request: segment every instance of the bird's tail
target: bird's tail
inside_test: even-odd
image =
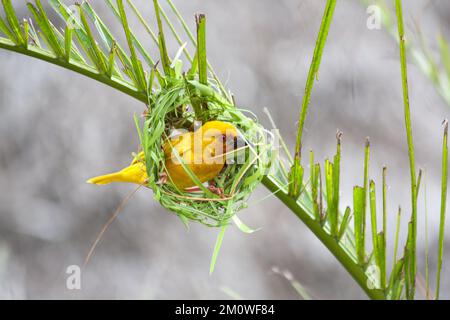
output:
[[[99,185],[104,185],[109,184],[115,182],[123,182],[122,176],[121,172],[115,172],[117,173],[113,173],[99,176],[87,180],[87,183]]]
[[[88,183],[99,185],[104,185],[109,184],[114,182],[131,183],[139,184],[141,185],[146,183],[147,176],[144,164],[139,163],[130,166],[118,172],[113,173],[109,174],[103,175],[89,179],[87,182]]]

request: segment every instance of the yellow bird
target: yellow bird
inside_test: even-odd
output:
[[[206,123],[199,129],[193,132],[188,132],[169,139],[163,145],[166,172],[161,180],[171,182],[176,185],[179,189],[183,189],[195,186],[194,182],[183,167],[182,163],[189,167],[190,169],[202,183],[209,181],[216,177],[222,170],[226,163],[227,154],[233,153],[236,148],[245,146],[245,143],[234,126],[228,123],[220,121],[211,121]],[[115,182],[136,183],[134,184],[144,185],[148,179],[143,151],[132,161],[131,165],[117,172],[89,179],[87,182],[92,184],[103,185]]]

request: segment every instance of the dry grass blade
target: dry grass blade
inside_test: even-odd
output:
[[[142,186],[138,186],[137,188],[129,193],[119,205],[115,212],[114,212],[108,220],[104,225],[97,236],[95,240],[91,246],[85,258],[83,265],[83,269],[86,269],[85,268],[89,262],[90,261],[95,249],[102,238],[104,234],[111,224],[115,221],[118,216],[122,211],[125,205],[131,200],[134,195]]]

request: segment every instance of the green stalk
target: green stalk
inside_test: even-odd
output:
[[[10,40],[17,44],[19,44],[17,39],[10,29],[9,28],[4,20],[0,16],[0,31],[4,33]]]
[[[144,27],[146,29],[147,33],[149,33],[156,45],[159,45],[159,41],[157,37],[146,21],[137,8],[131,0],[127,0],[128,3],[137,17],[138,19]]]
[[[137,87],[142,91],[146,92],[146,84],[145,77],[142,65],[140,61],[137,56],[128,22],[123,3],[123,0],[117,0],[117,5],[119,12],[122,25],[126,38],[130,52],[131,56],[131,60],[133,68],[133,72],[136,80]]]
[[[325,163],[326,198],[327,204],[327,216],[330,228],[330,232],[334,237],[338,238],[338,211],[334,201],[334,193],[335,195],[334,187],[334,183],[333,178],[335,174],[335,169],[334,164],[327,159]]]
[[[397,217],[396,230],[395,234],[394,251],[394,267],[397,262],[397,258],[399,239],[400,230],[401,218],[401,207],[399,207]]]
[[[66,26],[64,35],[65,39],[65,58],[67,62],[70,62],[70,58],[72,45],[72,29],[68,26]]]
[[[384,245],[381,259],[382,257],[383,266],[382,264],[381,269],[382,275],[381,273],[382,284],[384,283],[386,285],[387,274],[386,273],[387,268],[386,265],[386,251],[387,239],[386,240],[387,227],[387,184],[386,182],[387,168],[388,167],[384,166],[382,172],[382,192],[383,220],[382,231],[383,237],[382,241]]]
[[[2,0],[2,2],[7,18],[7,20],[11,28],[12,32],[13,35],[17,42],[17,44],[25,46],[25,40],[23,36],[19,21],[15,13],[15,11],[11,3],[11,0]]]
[[[373,249],[373,253],[375,257],[376,264],[379,268],[381,264],[380,261],[380,253],[378,245],[377,223],[376,206],[376,197],[375,184],[373,180],[371,180],[369,189],[370,205],[371,220],[372,234]]]
[[[342,132],[338,132],[336,136],[337,142],[337,146],[336,155],[334,156],[333,173],[333,207],[335,210],[335,228],[334,233],[337,238],[339,238],[339,201],[340,193],[339,195],[340,189],[340,174],[341,152],[341,148]]]
[[[79,9],[81,21],[84,28],[86,32],[93,58],[94,58],[94,62],[97,67],[98,70],[102,73],[106,73],[107,69],[107,67],[105,61],[103,60],[103,56],[101,51],[94,37],[86,17],[86,15],[82,7],[80,5]]]
[[[384,166],[382,172],[382,188],[383,208],[383,224],[384,242],[386,243],[387,223],[387,199],[386,201],[387,195],[387,185],[386,181],[387,167]]]
[[[339,228],[338,239],[340,242],[348,229],[348,227],[351,217],[351,211],[350,207],[347,207],[344,213],[340,227]]]
[[[362,219],[362,226],[361,226],[363,234],[365,233],[366,229],[367,206],[367,201],[369,190],[369,171],[370,149],[370,142],[369,138],[366,138],[365,148],[364,165],[364,174],[363,172],[364,180],[363,191],[364,193],[363,198]]]
[[[355,247],[356,247],[357,259],[360,266],[364,266],[366,261],[365,256],[365,222],[363,221],[364,213],[363,214],[364,208],[364,199],[365,193],[364,188],[359,186],[355,186],[353,190],[353,199],[354,221]]]
[[[183,42],[172,23],[168,17],[162,6],[160,4],[160,11],[164,20],[169,27],[173,36],[174,36],[178,44],[181,46],[183,45]],[[189,53],[188,49],[185,47],[183,50],[184,53],[187,59],[192,63],[193,61],[193,59]]]
[[[425,226],[425,271],[426,293],[426,299],[429,300],[430,298],[430,283],[429,278],[430,280],[429,273],[429,244],[428,223],[428,212],[427,199],[426,176],[426,172],[425,170],[424,193],[424,209],[425,217],[424,222]]]
[[[110,77],[112,76],[115,64],[116,48],[116,42],[114,41],[111,46],[110,52],[108,60],[108,69],[107,73],[108,77]]]
[[[201,14],[196,17],[197,31],[197,55],[198,59],[199,77],[199,82],[202,84],[207,85],[208,81],[207,69],[206,44],[206,20],[205,15]]]
[[[161,61],[166,76],[170,76],[172,72],[170,67],[171,63],[168,54],[165,39],[160,13],[158,0],[154,0],[154,6],[157,22],[159,32],[158,35],[159,42],[158,40],[159,45]]]
[[[406,56],[406,49],[403,17],[402,4],[402,0],[396,0],[396,10],[400,48],[401,71],[403,92],[404,108],[404,113],[406,129],[408,148],[411,182],[411,200],[412,204],[411,225],[410,254],[409,258],[411,265],[409,269],[411,273],[410,277],[411,285],[411,298],[413,298],[415,293],[415,280],[417,267],[416,264],[416,253],[417,231],[417,191],[416,180],[415,165],[414,148],[412,132],[409,97],[408,82]]]
[[[377,243],[378,249],[379,255],[378,253],[379,259],[378,266],[380,270],[380,285],[383,290],[387,289],[386,288],[386,246],[384,234],[382,231],[377,235]]]
[[[172,0],[166,0],[170,7],[173,13],[174,13],[178,20],[181,24],[186,34],[189,38],[194,46],[198,46],[197,45],[196,41],[191,31],[190,30],[181,14],[173,3]],[[208,64],[208,68],[211,74],[219,87],[221,92],[227,99],[230,103],[233,103],[233,100],[229,92],[227,91],[217,75],[209,61]]]
[[[319,181],[320,173],[320,168],[319,164],[314,164],[314,154],[311,150],[310,165],[311,166],[310,170],[311,192],[313,204],[313,210],[316,220],[319,221],[321,220],[321,213],[319,209],[318,196]]]
[[[336,0],[327,0],[327,2],[318,36],[312,60],[310,67],[308,76],[306,84],[305,92],[302,103],[298,129],[297,136],[295,151],[295,156],[301,158],[301,146],[303,130],[310,101],[313,87],[316,78],[318,74],[324,47],[327,39],[328,33],[333,16],[334,11],[336,4]]]
[[[311,97],[313,86],[319,70],[321,59],[328,34],[334,11],[336,4],[336,0],[327,0],[327,2],[319,31],[313,56],[308,75],[301,108],[296,144],[293,163],[290,172],[290,185],[289,194],[294,198],[298,198],[300,194],[300,190],[302,187],[303,169],[301,165],[302,134]]]
[[[448,144],[447,140],[448,136],[448,121],[445,119],[444,128],[443,150],[442,153],[442,175],[441,198],[440,226],[439,236],[438,259],[437,267],[436,286],[436,294],[435,292],[436,299],[439,299],[440,287],[440,277],[442,266],[444,246],[445,219],[446,213],[447,188],[448,170]]]

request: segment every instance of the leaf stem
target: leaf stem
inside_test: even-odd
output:
[[[196,16],[197,32],[197,55],[198,59],[199,77],[199,82],[202,84],[207,85],[208,81],[207,67],[206,46],[206,18],[204,14],[200,14]]]
[[[393,258],[394,262],[394,266],[397,262],[397,258],[399,239],[400,230],[401,218],[401,207],[399,207],[398,210],[396,226],[395,233],[394,252],[394,256]]]
[[[318,74],[323,51],[327,38],[334,11],[336,4],[336,0],[327,0],[327,2],[318,36],[307,80],[301,108],[295,151],[295,156],[301,159],[302,135],[305,122],[314,82]]]
[[[270,176],[266,176],[262,182],[266,188],[270,191],[286,205],[315,235],[327,248],[345,268],[355,280],[371,299],[382,300],[386,299],[383,291],[376,289],[370,289],[368,279],[364,271],[363,267],[359,266],[355,260],[341,247],[334,237],[325,231],[322,227],[319,221],[317,221],[303,208],[301,203],[295,200],[283,189],[282,184],[278,183],[276,179]]]
[[[409,98],[408,81],[406,57],[406,50],[404,26],[403,18],[402,1],[400,0],[396,0],[396,10],[400,51],[401,71],[403,92],[404,110],[405,123],[406,129],[411,181],[411,200],[412,204],[410,244],[411,244],[410,249],[411,251],[409,256],[411,265],[409,269],[411,273],[410,275],[411,287],[411,294],[410,298],[414,298],[415,288],[415,279],[417,266],[416,265],[416,252],[417,230],[417,191],[415,165],[414,148],[412,132],[411,118]]]
[[[448,170],[448,144],[447,140],[448,136],[448,122],[446,119],[444,122],[444,136],[443,140],[442,163],[442,174],[441,197],[441,202],[440,223],[439,236],[438,259],[437,267],[436,286],[436,291],[435,296],[437,301],[439,299],[440,287],[440,276],[442,267],[444,246],[445,219],[446,213],[447,188]]]

